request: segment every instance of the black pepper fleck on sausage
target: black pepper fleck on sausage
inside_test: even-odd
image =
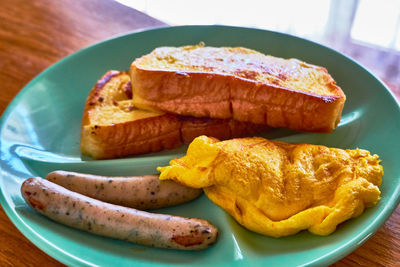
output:
[[[47,174],[46,179],[64,187],[72,191],[106,202],[138,209],[143,210],[154,209],[181,204],[192,200],[201,195],[202,191],[201,189],[190,188],[172,181],[160,181],[157,175],[150,175],[134,177],[110,177],[93,175],[73,172],[61,171],[55,171]]]

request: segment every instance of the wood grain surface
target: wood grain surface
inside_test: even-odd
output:
[[[2,114],[8,104],[24,85],[46,68],[62,58],[88,45],[112,36],[143,28],[148,28],[165,25],[164,23],[135,10],[121,5],[111,0],[65,0],[61,1],[43,0],[30,1],[26,0],[0,0],[0,114]],[[388,221],[380,228],[378,232],[352,253],[332,266],[400,266],[400,210],[399,206]],[[62,265],[39,249],[23,236],[10,221],[2,209],[0,209],[0,266],[58,266]],[[390,84],[398,99],[400,95],[399,85]]]

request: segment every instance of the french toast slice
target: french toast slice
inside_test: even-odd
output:
[[[302,131],[323,132],[331,132],[339,123],[346,96],[325,68],[309,64],[296,59],[284,59],[266,55],[250,49],[239,47],[208,47],[200,45],[177,47],[163,47],[157,48],[150,53],[137,59],[131,64],[130,73],[133,84],[133,102],[137,107],[150,110],[159,110],[188,116],[218,118],[231,118],[241,121],[267,125],[273,127],[284,127]]]
[[[228,119],[214,119],[180,116],[158,111],[150,111],[139,109],[133,104],[130,78],[127,72],[112,70],[103,75],[90,92],[86,102],[82,118],[81,135],[81,153],[96,159],[105,159],[122,157],[132,155],[149,153],[177,147],[184,143],[189,143],[196,137],[203,134],[222,139],[250,135],[267,129],[266,125],[260,125],[235,121]]]

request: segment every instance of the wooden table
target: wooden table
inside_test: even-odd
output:
[[[64,57],[86,46],[116,34],[124,33],[141,28],[148,28],[165,25],[164,23],[159,21],[133,9],[128,8],[110,0],[75,1],[71,0],[56,1],[48,0],[37,0],[33,1],[25,0],[0,0],[0,114],[2,114],[8,104],[24,85],[47,67]],[[369,266],[392,266],[399,265],[400,259],[400,210],[399,206],[388,221],[380,228],[378,232],[354,252],[335,264],[333,266],[354,266],[358,265]],[[0,208],[0,266],[57,266],[61,264],[37,248],[18,231],[5,214]],[[399,86],[391,85],[399,100]]]

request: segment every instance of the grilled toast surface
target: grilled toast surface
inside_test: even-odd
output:
[[[81,149],[82,153],[95,159],[103,159],[114,158],[160,151],[177,147],[183,143],[191,142],[196,137],[203,134],[223,139],[248,135],[267,129],[266,125],[259,125],[228,120],[188,117],[171,114],[159,111],[149,111],[137,108],[133,103],[130,79],[128,73],[119,71],[108,71],[96,84],[90,92],[87,99],[82,119],[81,136]]]
[[[205,47],[201,45],[178,47],[158,47],[149,54],[135,60],[131,65],[130,73],[133,83],[133,101],[137,107],[150,110],[161,110],[178,114],[200,117],[223,118],[232,118],[236,120],[269,125],[273,127],[285,127],[303,131],[326,132],[332,131],[338,124],[346,97],[341,89],[329,74],[325,68],[309,64],[296,59],[285,59],[268,56],[250,49],[239,47]]]
[[[109,71],[99,80],[90,92],[86,102],[82,120],[81,135],[81,150],[83,154],[98,159],[115,158],[129,155],[153,152],[176,147],[180,145],[179,121],[175,116],[166,114],[163,112],[153,112],[137,109],[132,102],[132,93],[130,85],[130,79],[128,73],[117,71]]]

